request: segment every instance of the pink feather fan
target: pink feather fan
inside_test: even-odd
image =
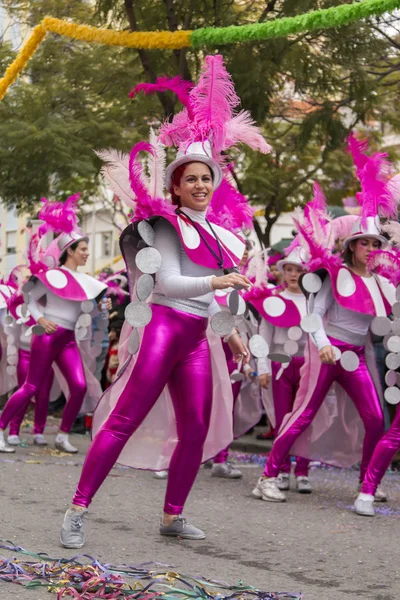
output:
[[[245,196],[242,195],[225,176],[220,186],[214,191],[211,203],[208,210],[207,217],[210,221],[227,229],[238,232],[243,229],[253,229],[253,221],[254,209],[250,207]]]
[[[58,233],[70,233],[78,229],[77,208],[77,204],[81,194],[76,194],[71,196],[64,202],[53,202],[43,198],[41,200],[44,204],[38,215],[39,219],[44,221],[43,225],[41,225],[38,231],[39,238],[43,237],[49,230]]]

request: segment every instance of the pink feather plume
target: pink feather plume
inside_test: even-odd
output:
[[[255,121],[253,120],[249,111],[241,111],[226,123],[226,137],[224,145],[224,150],[240,142],[245,144],[251,148],[265,154],[270,153],[272,149],[263,136],[259,127],[255,125]]]
[[[388,250],[379,249],[371,252],[368,258],[368,269],[372,272],[374,272],[388,279],[396,288],[400,281],[400,250],[397,248],[392,248]]]
[[[77,209],[77,204],[80,197],[79,193],[69,197],[65,202],[53,202],[43,198],[41,200],[44,204],[37,217],[45,222],[41,225],[38,231],[39,237],[41,237],[49,231],[53,231],[59,233],[70,233],[78,229],[78,222],[76,213]]]
[[[220,186],[214,191],[211,203],[208,210],[207,216],[209,220],[229,230],[238,231],[242,229],[253,229],[253,219],[254,209],[248,203],[246,199],[225,177]]]
[[[129,94],[129,97],[133,99],[138,93],[142,92],[146,95],[154,94],[158,92],[163,92],[170,91],[176,94],[179,101],[190,111],[190,98],[189,94],[193,86],[192,82],[184,80],[179,76],[169,78],[166,76],[162,76],[157,79],[155,83],[140,83],[133,88]]]

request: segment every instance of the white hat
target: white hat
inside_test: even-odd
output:
[[[180,166],[190,162],[201,162],[207,165],[212,171],[214,176],[213,181],[214,189],[216,189],[221,183],[223,176],[222,170],[218,163],[212,158],[212,152],[210,142],[206,140],[203,142],[196,142],[192,143],[183,151],[179,151],[175,160],[167,166],[165,177],[166,183],[166,189],[170,191],[172,184],[172,176],[174,171]]]
[[[362,217],[361,217],[355,221],[352,227],[350,236],[344,240],[344,248],[346,249],[351,241],[362,238],[373,238],[379,240],[383,246],[387,246],[388,241],[385,237],[381,235],[381,229],[379,216],[367,216],[366,219],[366,225],[362,227]]]
[[[60,256],[72,245],[80,241],[84,241],[88,242],[89,238],[81,233],[74,231],[70,232],[72,233],[66,233],[59,236],[57,241],[60,252]]]
[[[287,264],[293,264],[305,268],[305,264],[308,260],[308,256],[306,250],[300,246],[296,246],[290,253],[286,258],[280,260],[275,264],[280,272],[283,272],[283,267]]]

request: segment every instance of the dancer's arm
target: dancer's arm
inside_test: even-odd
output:
[[[259,376],[259,380],[261,387],[267,388],[270,382],[271,370],[271,362],[268,357],[265,357],[257,359],[257,371]],[[272,344],[274,332],[274,326],[263,318],[262,317],[259,329],[259,334],[265,339],[270,349]]]
[[[43,312],[38,302],[39,299],[46,295],[46,288],[40,281],[36,281],[34,288],[29,292],[28,309],[32,316],[39,324],[43,326],[47,334],[53,333],[57,330],[58,326],[54,323],[45,317]]]
[[[324,281],[320,290],[315,299],[314,307],[312,313],[318,317],[319,321],[319,328],[316,332],[311,334],[312,337],[319,351],[321,361],[330,364],[335,364],[335,360],[331,343],[325,331],[323,323],[323,318],[333,303],[334,299],[330,277],[327,276]]]

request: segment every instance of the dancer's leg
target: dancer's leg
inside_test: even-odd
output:
[[[29,364],[30,356],[30,352],[26,350],[19,349],[18,353],[17,376],[18,387],[21,388],[25,382],[27,376]],[[26,407],[17,413],[15,417],[11,420],[9,430],[9,436],[19,436],[20,430],[21,425],[24,419],[29,402]]]
[[[293,390],[294,390],[293,380],[294,372],[292,361],[283,371],[278,380],[277,375],[282,367],[281,363],[271,362],[272,372],[272,390],[276,423],[275,430],[279,432],[284,416],[292,410],[294,398]],[[280,468],[280,472],[289,474],[291,469],[291,464],[289,455],[287,455]]]
[[[50,394],[52,387],[54,379],[54,372],[52,368],[51,368],[47,375],[38,392],[36,395],[36,399],[34,419],[34,434],[43,434],[45,428],[48,412],[49,402],[50,398]]]
[[[86,393],[86,381],[81,356],[76,341],[72,340],[64,347],[57,357],[56,363],[67,382],[69,389],[70,395],[64,408],[60,430],[62,432],[69,433],[75,420],[79,413]]]

